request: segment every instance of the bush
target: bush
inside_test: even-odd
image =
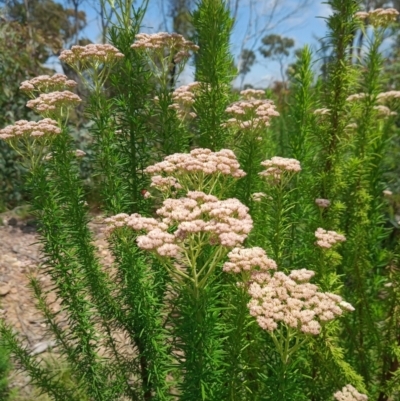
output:
[[[133,8],[131,2],[115,1],[116,23],[110,29],[110,45],[90,45],[63,51],[59,59],[73,67],[91,93],[84,101],[92,139],[92,161],[108,244],[114,258],[113,267],[104,266],[94,246],[79,161],[84,154],[76,149],[68,122],[69,111],[83,101],[75,93],[58,91],[75,85],[64,76],[42,77],[24,84],[30,107],[46,119],[35,122],[22,121],[0,131],[0,136],[21,153],[27,169],[32,208],[38,220],[43,256],[42,269],[50,276],[69,327],[64,331],[38,279],[31,277],[31,285],[36,301],[56,341],[56,349],[67,362],[71,380],[66,382],[33,356],[4,321],[0,326],[1,339],[38,388],[55,400],[232,400],[367,400],[386,400],[399,395],[399,241],[387,218],[392,194],[385,179],[386,158],[393,135],[399,136],[393,122],[399,91],[383,92],[381,47],[386,27],[399,14],[392,10],[360,13],[354,0],[328,0],[334,12],[328,19],[330,53],[323,78],[314,79],[312,52],[305,46],[293,68],[288,105],[282,102],[279,111],[263,90],[248,90],[234,94],[229,85],[233,75],[229,39],[232,22],[223,0],[201,0],[193,15],[194,43],[174,34],[139,34],[146,7]],[[365,33],[365,17],[371,25],[368,47],[358,65],[353,63],[351,48],[357,29]],[[174,90],[173,86],[191,53],[195,53],[196,82]]]

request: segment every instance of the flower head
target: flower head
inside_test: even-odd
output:
[[[344,386],[341,391],[337,391],[334,395],[334,398],[338,401],[367,401],[368,397],[365,395],[358,392],[352,385],[348,384],[349,385]]]
[[[113,63],[124,56],[120,51],[110,44],[89,44],[85,46],[72,46],[70,50],[66,50],[62,51],[59,57],[60,60],[81,70],[91,67],[95,67],[100,65]]]
[[[138,237],[138,244],[141,248],[154,251],[162,256],[167,256],[159,252],[159,248],[166,244],[173,244],[176,252],[174,256],[178,254],[193,236],[199,233],[205,233],[208,241],[228,248],[232,248],[243,243],[253,226],[252,220],[248,212],[248,208],[236,199],[219,200],[214,196],[198,191],[189,191],[186,197],[175,199],[166,199],[163,203],[162,207],[157,210],[158,219],[142,217],[136,213],[130,216],[122,214],[108,218],[106,222],[109,226],[108,232],[111,232],[118,227],[127,226],[137,231],[142,230],[148,233]],[[163,253],[165,248],[161,248]]]
[[[321,228],[318,228],[315,233],[315,237],[317,238],[316,245],[317,245],[322,248],[330,248],[334,245],[339,242],[344,242],[346,239],[343,235],[339,234],[334,231],[328,231]]]
[[[228,119],[223,125],[227,127],[233,127],[244,130],[249,130],[258,128],[269,127],[271,117],[280,116],[272,100],[254,98],[250,96],[250,92],[245,94],[246,98],[243,100],[238,101],[230,105],[226,110],[227,113],[232,115],[232,118]]]
[[[396,9],[392,8],[388,8],[384,9],[379,7],[378,9],[372,10],[368,12],[362,11],[358,12],[354,14],[354,18],[359,20],[364,21],[368,20],[371,25],[376,28],[379,27],[386,27],[397,20],[399,13]]]
[[[249,89],[243,90],[240,93],[241,97],[246,100],[261,99],[265,96],[265,91],[263,90],[258,90],[250,88]]]
[[[361,11],[359,12],[358,12],[354,14],[354,18],[361,20],[364,20],[368,18],[369,14],[368,12]]]
[[[63,74],[59,74],[57,73],[52,76],[46,75],[41,75],[30,80],[23,81],[20,86],[20,90],[26,92],[33,92],[35,91],[48,93],[47,92],[57,91],[65,89],[70,89],[74,88],[77,84],[75,81],[67,79],[69,78]]]
[[[163,177],[160,175],[156,175],[151,177],[151,182],[150,187],[154,187],[163,192],[167,192],[171,190],[175,190],[183,188],[182,187],[179,183],[177,179],[171,176]]]
[[[400,91],[387,91],[389,92],[384,92],[377,95],[377,100],[379,103],[383,103],[397,99],[400,99]]]
[[[330,115],[331,110],[327,108],[322,108],[314,110],[313,114],[316,115]]]
[[[27,102],[27,107],[31,108],[38,113],[47,116],[58,116],[62,109],[66,109],[75,107],[82,101],[79,96],[69,91],[55,91],[57,92],[44,93],[40,94],[40,96]]]
[[[315,198],[315,203],[318,207],[323,208],[328,208],[330,205],[330,201],[327,199],[317,198],[316,200]]]
[[[200,87],[200,82],[192,82],[192,83],[180,87],[175,90],[172,95],[173,103],[168,107],[175,110],[179,118],[183,120],[188,117],[193,118],[197,117],[192,108],[195,101],[195,97],[196,93]]]
[[[300,161],[292,158],[285,158],[276,156],[269,160],[264,161],[260,164],[267,169],[259,173],[260,176],[273,179],[273,181],[278,182],[280,181],[283,175],[288,174],[293,174],[301,171]]]
[[[76,149],[74,153],[77,158],[81,158],[85,156],[86,156],[86,152],[82,151],[84,150]]]
[[[177,189],[181,187],[187,190],[196,189],[205,190],[209,188],[213,188],[215,183],[220,177],[225,178],[229,177],[240,178],[245,175],[244,171],[239,168],[240,166],[234,153],[228,149],[223,149],[217,152],[213,152],[208,149],[199,148],[192,150],[189,154],[183,153],[178,153],[168,156],[162,161],[146,168],[144,172],[154,175],[158,175],[165,178],[173,176],[175,179],[174,185]],[[199,187],[199,182],[203,184]]]
[[[272,259],[268,258],[264,250],[258,247],[252,248],[235,248],[231,251],[228,254],[229,261],[225,263],[223,267],[223,271],[228,272],[236,273],[245,272],[249,272],[264,271],[275,270],[277,267],[276,263]]]
[[[354,94],[347,97],[346,100],[346,101],[351,102],[358,101],[364,99],[368,95],[364,93],[357,93],[359,94]]]
[[[248,305],[251,315],[256,317],[258,323],[263,330],[271,331],[275,330],[281,322],[306,334],[319,335],[321,328],[321,323],[329,321],[340,315],[345,311],[353,310],[351,305],[343,301],[339,295],[319,292],[317,286],[308,282],[316,274],[311,270],[303,269],[299,270],[293,270],[288,276],[282,272],[275,272],[272,276],[269,272],[262,274],[256,272],[248,290],[251,300]]]
[[[263,198],[265,198],[268,196],[265,193],[261,192],[256,192],[258,193],[253,193],[251,196],[252,200],[255,202],[261,202]]]
[[[135,43],[131,45],[131,48],[144,50],[167,49],[175,54],[175,59],[179,59],[185,57],[189,57],[189,51],[196,51],[200,48],[192,42],[187,40],[181,35],[176,33],[172,33],[160,32],[161,33],[149,34],[143,33],[137,34],[135,39]],[[178,64],[181,60],[175,60]]]
[[[397,115],[397,113],[393,111],[391,111],[388,107],[381,105],[377,105],[379,106],[374,106],[373,109],[376,110],[378,117],[387,117]]]
[[[358,128],[358,127],[357,123],[350,123],[346,125],[344,129],[348,131],[354,130]]]
[[[165,83],[165,81],[170,70],[170,66],[174,63],[177,68],[176,73],[177,77],[183,69],[186,62],[189,58],[192,52],[195,52],[200,48],[192,42],[185,39],[181,34],[161,32],[159,33],[151,34],[141,33],[136,35],[135,42],[131,46],[132,49],[146,52],[150,59],[154,74]]]
[[[61,133],[61,129],[58,127],[57,122],[49,118],[46,118],[37,122],[31,121],[22,120],[18,121],[13,125],[8,126],[1,130],[0,131],[0,139],[9,140],[16,139],[20,137],[33,137],[35,138],[52,136],[57,135]]]
[[[392,8],[382,9],[384,8],[379,8],[369,12],[368,18],[371,25],[375,27],[386,27],[397,20],[399,13],[396,9]]]

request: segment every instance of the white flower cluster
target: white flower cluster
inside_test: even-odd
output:
[[[367,95],[364,93],[359,93],[351,95],[346,98],[346,101],[351,102],[358,101],[364,99]]]
[[[148,234],[137,237],[137,243],[140,248],[154,251],[161,256],[179,258],[191,237],[200,233],[208,234],[208,241],[213,245],[218,244],[230,248],[241,245],[253,227],[253,223],[246,206],[236,199],[220,200],[214,196],[197,191],[189,191],[186,197],[177,199],[166,199],[161,208],[157,210],[158,220],[151,218],[146,218],[136,214],[129,216],[122,214],[104,220],[108,225],[108,232],[112,232],[116,227],[127,226],[135,230],[145,230]]]
[[[205,174],[213,174],[217,173],[225,175],[229,175],[236,178],[240,178],[245,176],[244,170],[239,169],[240,165],[234,153],[228,149],[223,149],[217,152],[212,152],[210,149],[199,148],[192,150],[189,154],[183,153],[177,153],[166,157],[163,161],[148,167],[143,171],[150,174],[158,174],[162,173],[171,174],[178,176],[201,172]]]
[[[134,49],[153,50],[167,50],[174,55],[174,60],[177,64],[189,58],[190,56],[190,51],[196,51],[200,48],[192,42],[185,39],[181,34],[161,32],[159,33],[151,34],[141,33],[136,35],[135,43],[130,46]]]
[[[61,133],[61,129],[58,127],[57,122],[49,118],[46,118],[37,122],[22,120],[18,121],[13,125],[8,126],[1,130],[0,131],[0,139],[6,140],[25,136],[36,137],[51,136],[56,135]]]
[[[281,322],[292,328],[297,329],[307,334],[318,335],[321,329],[321,322],[327,322],[333,320],[336,316],[340,316],[345,311],[352,311],[355,309],[348,303],[343,301],[339,295],[319,292],[317,286],[308,282],[315,273],[305,269],[293,270],[288,276],[282,272],[275,272],[273,276],[266,272],[262,274],[262,281],[257,279],[257,275],[249,287],[248,292],[252,298],[248,305],[251,315],[256,317],[258,323],[262,329],[273,332],[277,327],[280,322]]]
[[[358,392],[352,385],[349,384],[344,387],[343,387],[341,391],[337,391],[334,395],[334,398],[338,401],[367,401],[368,397],[365,395]]]
[[[397,115],[397,113],[393,111],[391,111],[388,107],[381,105],[377,105],[379,106],[374,106],[373,109],[376,110],[377,113],[379,117],[387,117]]]
[[[300,163],[298,160],[291,158],[285,158],[276,156],[269,160],[264,161],[260,164],[266,168],[266,170],[259,173],[260,176],[264,177],[271,178],[275,181],[279,182],[281,178],[284,173],[296,173],[302,170],[301,169]]]
[[[251,195],[252,200],[255,202],[261,202],[263,198],[265,198],[268,196],[265,193],[261,192],[256,192]]]
[[[354,130],[358,128],[358,127],[357,123],[350,123],[345,126],[345,130]]]
[[[37,98],[27,101],[27,107],[31,108],[35,111],[39,113],[52,115],[58,113],[60,109],[64,107],[68,108],[77,106],[81,101],[79,96],[69,91],[54,91],[56,92],[44,93],[40,94]]]
[[[226,112],[233,115],[234,117],[227,120],[223,125],[225,127],[236,127],[242,129],[252,129],[266,127],[270,126],[270,117],[279,116],[279,111],[278,113],[272,100],[251,98],[246,100],[241,100],[234,103],[227,108]]]
[[[368,19],[370,24],[375,27],[379,27],[380,26],[385,27],[396,21],[399,13],[396,9],[392,8],[388,8],[384,9],[383,8],[379,8],[368,12],[358,12],[354,14],[354,17],[360,20],[364,20]]]
[[[72,46],[70,50],[63,50],[60,55],[59,59],[64,62],[71,65],[74,64],[78,64],[82,66],[90,64],[102,64],[115,62],[117,60],[125,56],[117,49],[113,46],[109,44],[89,44],[85,46]]]
[[[30,92],[34,91],[45,92],[57,91],[65,88],[70,89],[74,88],[77,84],[75,81],[67,79],[69,78],[63,74],[59,74],[57,73],[52,76],[46,75],[41,75],[37,77],[22,82],[19,89],[26,92]]]
[[[377,95],[377,101],[380,103],[384,103],[388,101],[390,101],[394,99],[400,99],[400,91],[387,91],[389,92],[384,92]]]
[[[377,101],[380,103],[384,103],[391,100],[400,98],[400,91],[389,91],[387,92],[379,93],[377,96]],[[350,102],[364,99],[367,95],[368,94],[362,93],[357,93],[359,94],[354,94],[349,96],[349,97],[345,100]]]
[[[275,270],[277,267],[276,262],[268,257],[263,249],[258,247],[251,248],[235,248],[231,251],[228,254],[229,261],[225,263],[223,267],[223,271],[228,272],[236,273],[247,272],[256,273],[255,267],[258,267],[259,271],[264,271]]]
[[[318,207],[323,208],[328,208],[330,205],[330,201],[328,199],[318,198],[316,200],[315,198],[315,203]]]
[[[75,157],[80,158],[84,157],[85,155],[86,157],[86,152],[82,151],[84,150],[76,149],[74,153]]]
[[[313,114],[316,115],[329,115],[331,111],[330,109],[326,108],[322,108],[314,110]]]
[[[330,248],[337,243],[346,241],[346,237],[333,231],[328,231],[321,228],[318,228],[315,233],[315,237],[317,238],[316,245],[317,245],[322,248],[326,248],[326,249]]]
[[[193,112],[192,107],[195,101],[195,95],[197,90],[200,86],[200,82],[192,82],[192,83],[180,87],[175,90],[172,95],[173,103],[168,107],[175,110],[176,110],[177,114],[180,119],[184,119],[188,116],[194,119],[197,115]]]

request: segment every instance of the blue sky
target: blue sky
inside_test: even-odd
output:
[[[295,39],[295,49],[308,44],[317,49],[316,37],[323,37],[326,31],[324,17],[329,16],[330,8],[319,0],[308,0],[309,3],[307,7],[288,18],[284,17],[296,8],[301,0],[278,0],[276,13],[269,23],[269,28],[266,33],[274,33]],[[277,0],[241,0],[232,34],[232,51],[237,63],[240,51],[247,34],[250,35],[265,26],[270,12],[270,4]],[[272,61],[268,61],[260,56],[257,50],[261,42],[251,39],[246,41],[246,47],[255,49],[257,56],[257,61],[252,70],[247,76],[244,82],[260,87],[265,87],[280,78],[279,63]],[[150,0],[149,8],[144,20],[145,32],[155,32],[167,30],[165,26],[162,10],[167,8],[168,0]],[[94,42],[98,42],[99,28],[98,15],[94,8],[99,6],[99,0],[89,0],[81,6],[86,11],[88,24],[84,32],[84,36],[88,37]],[[192,81],[193,70],[189,66],[181,76],[181,83],[186,83]],[[252,32],[248,31],[249,26],[254,28]],[[235,84],[239,85],[240,80],[236,80]],[[258,22],[257,30],[255,26]],[[292,60],[288,59],[288,63]]]

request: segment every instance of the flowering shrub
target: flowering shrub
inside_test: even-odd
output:
[[[31,98],[26,105],[45,118],[36,122],[21,121],[0,130],[0,139],[6,141],[22,156],[29,173],[32,206],[38,218],[43,255],[41,268],[49,274],[69,325],[63,331],[40,283],[32,276],[31,284],[38,307],[52,331],[57,351],[70,363],[74,386],[65,386],[28,350],[5,321],[0,326],[2,342],[39,388],[56,400],[76,400],[83,394],[89,400],[286,400],[386,400],[399,395],[399,244],[386,227],[385,212],[393,194],[384,180],[384,161],[396,111],[398,91],[384,92],[379,73],[383,60],[378,50],[382,42],[384,29],[398,16],[393,9],[360,12],[352,0],[329,0],[334,13],[329,17],[331,60],[326,66],[326,91],[314,87],[309,48],[303,49],[298,60],[296,79],[291,83],[289,104],[278,107],[262,90],[248,89],[235,96],[228,87],[232,77],[229,37],[232,21],[223,1],[201,0],[193,15],[194,43],[174,33],[139,34],[145,8],[132,9],[129,2],[117,1],[115,24],[110,29],[110,45],[73,46],[59,57],[78,72],[91,94],[82,100],[73,91],[75,83],[63,75],[41,76],[22,83],[21,87]],[[88,225],[90,218],[77,160],[87,154],[74,146],[68,121],[69,111],[81,103],[92,120],[93,166],[99,187],[99,200],[113,264],[107,268],[96,251]],[[371,42],[362,59],[364,74],[353,65],[350,51],[355,30],[364,29],[367,22],[372,26]],[[196,82],[176,89],[175,83],[191,55],[195,52]]]

